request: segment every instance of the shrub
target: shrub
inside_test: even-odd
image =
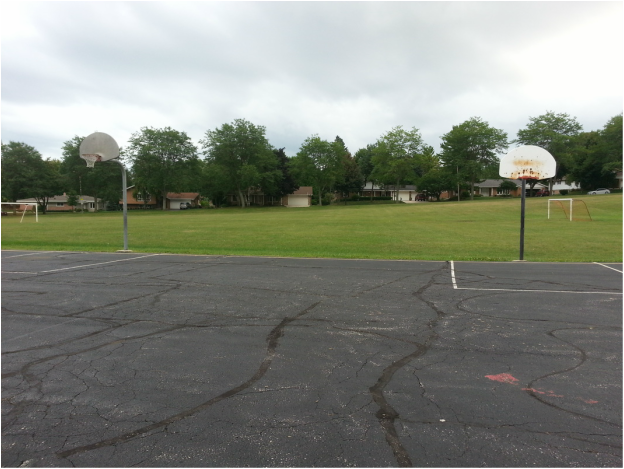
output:
[[[560,195],[568,195],[568,192],[570,191],[563,189],[565,190],[561,190],[559,191]]]

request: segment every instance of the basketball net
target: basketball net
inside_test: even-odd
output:
[[[81,154],[80,157],[84,159],[86,161],[88,169],[89,168],[93,168],[95,163],[96,162],[101,161],[101,156],[97,154]]]

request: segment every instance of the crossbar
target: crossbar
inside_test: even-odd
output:
[[[548,199],[548,219],[550,219],[550,211],[551,201],[570,201],[570,220],[571,222],[573,218],[572,217],[573,204],[572,203],[573,199],[571,198],[564,198],[562,199]]]
[[[0,202],[0,205],[11,205],[16,206],[14,205],[20,206],[18,205],[34,206],[35,208],[36,222],[38,222],[38,204],[34,203],[27,203],[7,202]],[[22,217],[20,221],[21,224],[25,215],[26,211],[24,210],[22,213]]]

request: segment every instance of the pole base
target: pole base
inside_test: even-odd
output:
[[[514,260],[511,262],[528,262],[525,260]]]
[[[134,251],[130,250],[125,250],[121,249],[123,250],[118,250],[115,252],[122,253],[131,253]]]

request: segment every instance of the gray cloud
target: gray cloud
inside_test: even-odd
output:
[[[329,140],[340,134],[353,153],[397,125],[420,128],[426,142],[437,148],[441,134],[475,115],[508,132],[511,139],[532,117],[550,110],[575,115],[587,131],[597,129],[622,110],[622,3],[616,2],[122,2],[18,2],[4,8],[2,23],[2,141],[19,140],[35,146],[47,157],[60,157],[62,143],[76,135],[86,135],[96,130],[112,134],[123,147],[131,134],[144,126],[169,126],[187,132],[197,144],[204,132],[240,117],[266,127],[270,142],[293,156],[305,138],[316,132]]]

